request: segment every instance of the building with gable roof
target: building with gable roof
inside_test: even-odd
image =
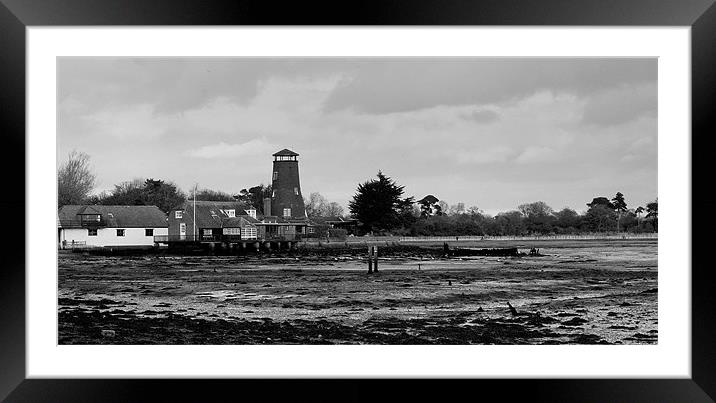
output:
[[[253,207],[241,202],[207,201],[188,201],[179,209],[170,211],[168,220],[169,232],[168,241],[176,242],[187,241],[227,241],[243,239],[257,239],[257,222],[256,211]]]
[[[167,215],[155,206],[118,206],[96,205],[65,205],[58,210],[58,246],[63,249],[112,247],[123,248],[149,248],[154,246],[154,236],[168,235]]]

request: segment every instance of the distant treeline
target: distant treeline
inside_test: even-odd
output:
[[[478,212],[447,214],[418,218],[410,225],[393,231],[395,235],[427,236],[477,235],[501,236],[506,235],[525,235],[572,234],[619,231],[636,233],[657,231],[657,219],[656,215],[648,217],[636,214],[634,210],[629,210],[619,218],[615,211],[602,208],[591,208],[584,214],[579,214],[574,210],[566,208],[561,210],[542,215],[526,215],[519,211],[509,211],[492,216]]]
[[[570,234],[608,232],[658,232],[658,201],[651,202],[644,207],[628,208],[623,194],[618,191],[613,198],[597,197],[585,205],[589,208],[583,215],[568,207],[556,212],[542,201],[518,205],[517,210],[505,212],[490,217],[475,206],[465,209],[463,202],[450,206],[433,195],[428,195],[417,201],[412,197],[403,198],[403,188],[379,171],[376,178],[359,185],[355,195],[349,205],[352,217],[360,221],[359,234],[367,233],[418,236],[431,236],[476,235],[484,236]]]

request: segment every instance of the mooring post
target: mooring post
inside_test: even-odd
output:
[[[374,248],[374,272],[378,273],[378,248],[376,245]]]

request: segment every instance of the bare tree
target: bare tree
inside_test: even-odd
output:
[[[461,202],[450,206],[447,214],[451,216],[464,214],[466,212],[465,205],[465,204]]]
[[[318,192],[314,192],[310,194],[308,199],[304,199],[305,206],[307,215],[310,217],[328,217],[343,216],[344,210],[340,204],[336,202],[330,202]]]
[[[312,192],[307,200],[304,197],[304,202],[307,215],[310,217],[316,217],[321,216],[321,210],[320,212],[321,205],[325,205],[327,202],[326,198],[321,195],[320,193],[316,192]]]
[[[86,201],[96,182],[96,176],[92,171],[89,162],[90,158],[87,154],[73,150],[69,155],[67,161],[59,167],[57,176],[58,184],[58,207],[65,205],[76,204],[80,204]]]

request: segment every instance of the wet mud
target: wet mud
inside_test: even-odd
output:
[[[262,256],[88,256],[80,254],[59,254],[58,343],[65,344],[654,344],[658,342],[658,298],[657,241],[606,241],[581,244],[554,242],[540,245],[542,256],[436,258],[433,253],[387,253],[380,258],[379,273],[369,274],[360,252]]]

